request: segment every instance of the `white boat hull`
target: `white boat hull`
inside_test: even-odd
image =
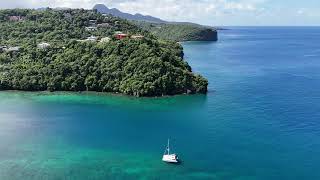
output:
[[[176,154],[170,154],[168,155],[163,155],[162,161],[170,163],[178,163],[178,158]]]

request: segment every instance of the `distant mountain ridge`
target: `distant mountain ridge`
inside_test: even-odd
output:
[[[103,4],[98,4],[93,7],[93,9],[100,13],[104,14],[108,14],[125,19],[129,20],[143,29],[148,31],[160,38],[169,40],[178,41],[218,41],[218,35],[217,28],[206,26],[200,25],[195,23],[187,22],[173,22],[165,21],[159,18],[147,15],[143,15],[138,13],[133,15],[128,13],[121,12],[121,11],[115,8],[110,9]]]
[[[95,9],[99,12],[105,14],[111,14],[111,15],[119,17],[125,19],[139,21],[143,21],[155,23],[167,23],[167,21],[162,20],[162,19],[147,15],[143,15],[138,13],[133,15],[133,14],[126,13],[122,12],[119,10],[115,8],[109,8],[103,4],[97,4],[92,8]]]

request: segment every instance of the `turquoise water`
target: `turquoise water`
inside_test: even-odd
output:
[[[219,42],[214,43],[200,42],[184,42],[185,55],[193,70],[206,76],[210,82],[208,95],[180,96],[161,98],[138,98],[90,93],[52,93],[0,92],[0,179],[151,179],[195,179],[240,180],[262,180],[279,179],[283,180],[320,179],[319,165],[320,161],[320,61],[320,28],[247,28],[243,27],[221,32]],[[177,152],[184,161],[178,166],[162,163],[161,159],[167,140],[170,136],[173,150]]]

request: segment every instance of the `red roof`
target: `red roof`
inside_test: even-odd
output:
[[[128,34],[116,34],[116,38],[120,40],[121,39],[127,38],[128,36]]]

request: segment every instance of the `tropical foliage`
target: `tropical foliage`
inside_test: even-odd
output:
[[[206,79],[199,75],[192,73],[191,68],[183,59],[183,51],[181,46],[175,42],[159,40],[148,32],[125,20],[109,16],[104,16],[94,11],[80,9],[76,10],[56,10],[48,9],[40,11],[32,10],[18,9],[14,10],[0,10],[0,45],[9,47],[20,46],[20,51],[0,51],[0,90],[55,91],[94,91],[120,93],[137,96],[156,96],[180,94],[188,92],[197,93],[206,93],[208,83]],[[133,35],[138,34],[145,38],[133,39],[129,38],[118,40],[114,38],[115,31],[121,31]],[[78,41],[90,36],[105,37],[111,37],[111,41],[105,42]],[[109,26],[101,27],[94,31],[88,31],[84,28],[91,25],[93,19],[98,24],[105,23]],[[50,43],[50,47],[38,49],[37,45],[42,42]],[[10,20],[10,16],[22,16],[23,20],[15,21]]]
[[[212,28],[194,24],[188,23],[154,23],[139,21],[134,21],[135,24],[142,28],[142,29],[150,32],[159,38],[167,40],[180,41],[217,41],[217,32],[216,30]]]

